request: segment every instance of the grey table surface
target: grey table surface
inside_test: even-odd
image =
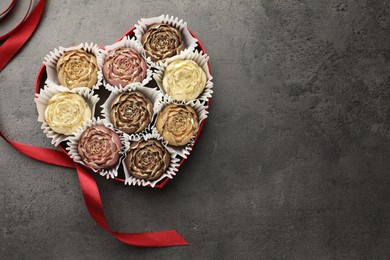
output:
[[[0,258],[5,259],[302,259],[390,259],[390,65],[390,2],[377,0],[309,1],[305,0],[197,1],[83,1],[48,1],[39,28],[23,49],[0,74],[0,112],[1,131],[14,141],[51,148],[50,142],[41,131],[33,99],[34,79],[45,55],[57,46],[69,46],[82,42],[93,42],[103,45],[111,44],[140,18],[156,16],[165,13],[184,18],[205,45],[210,57],[215,86],[209,117],[201,136],[191,156],[180,169],[180,174],[160,190],[128,187],[96,176],[109,224],[114,230],[136,232],[176,229],[189,241],[190,246],[153,249],[130,247],[119,242],[96,225],[85,208],[77,177],[73,170],[43,164],[23,156],[4,142],[0,142]]]

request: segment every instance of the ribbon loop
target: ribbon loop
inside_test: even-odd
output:
[[[15,4],[15,1],[17,0],[11,0],[8,6],[6,6],[6,8],[2,11],[0,13],[0,19],[1,19],[6,15],[7,15],[10,10],[12,9]]]
[[[40,0],[34,9],[29,16],[10,32],[5,35],[1,36],[1,40],[6,40],[0,47],[0,71],[5,67],[18,51],[32,35],[40,20],[41,16],[43,12],[45,0]]]

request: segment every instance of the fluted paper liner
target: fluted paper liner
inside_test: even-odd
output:
[[[102,83],[103,75],[102,71],[104,59],[102,57],[101,50],[96,44],[90,43],[82,43],[76,46],[66,48],[62,47],[59,47],[50,52],[44,59],[43,63],[46,67],[47,79],[59,85],[60,85],[57,72],[56,66],[59,59],[66,51],[79,50],[83,50],[89,53],[91,53],[96,57],[98,66],[97,79],[97,83],[91,88],[85,87],[85,88],[94,90],[99,88]]]
[[[68,151],[69,155],[74,161],[83,165],[91,169],[95,172],[99,172],[100,176],[104,176],[108,179],[118,177],[118,170],[126,150],[129,146],[128,142],[123,136],[120,131],[119,131],[112,126],[112,124],[108,124],[103,120],[99,118],[94,118],[84,123],[82,127],[77,131],[74,137],[70,138],[67,144],[66,150]],[[117,164],[109,168],[103,169],[94,169],[86,165],[83,161],[81,157],[78,152],[78,144],[82,134],[86,128],[96,125],[103,125],[117,133],[121,141],[121,149],[119,158]]]
[[[144,86],[140,83],[129,85],[124,88],[125,89],[120,89],[116,88],[112,90],[110,95],[106,101],[101,105],[102,111],[102,117],[107,123],[112,124],[110,119],[111,105],[114,99],[119,95],[124,92],[132,92],[137,91],[141,93],[150,100],[153,105],[153,114],[152,119],[150,123],[146,129],[141,132],[136,134],[131,135],[138,135],[147,131],[151,129],[152,124],[157,114],[156,105],[160,102],[162,98],[161,94],[158,90],[150,88]],[[130,135],[125,133],[118,129],[124,135]]]
[[[209,56],[201,51],[195,51],[193,52],[185,51],[180,54],[167,59],[165,62],[161,63],[154,75],[154,78],[161,91],[167,96],[169,95],[164,91],[163,84],[163,79],[166,67],[173,61],[180,60],[191,60],[195,62],[202,68],[206,75],[206,79],[207,79],[205,87],[203,91],[195,100],[206,101],[212,96],[213,90],[212,91],[213,86],[212,77],[209,71],[208,64]],[[193,101],[189,101],[184,104],[189,104]]]
[[[114,50],[120,48],[130,48],[134,50],[139,54],[141,55],[141,57],[145,59],[147,66],[147,74],[145,78],[141,83],[141,84],[145,86],[147,84],[152,80],[153,73],[151,67],[153,63],[150,58],[146,56],[144,49],[141,43],[137,41],[133,38],[126,36],[121,40],[111,45],[105,46],[105,50],[101,51],[102,55],[103,63],[104,66],[104,62],[109,51]],[[130,87],[138,84],[138,82],[132,83],[127,84],[129,85],[123,86],[114,86],[110,85],[104,77],[104,74],[103,77],[104,87],[110,91],[114,91],[116,89],[122,89],[126,87]]]
[[[94,92],[87,88],[76,88],[71,90],[63,86],[55,84],[55,83],[47,79],[44,87],[36,96],[34,100],[37,106],[38,114],[38,121],[43,123],[42,124],[41,128],[48,138],[52,139],[51,143],[56,146],[63,141],[67,140],[72,136],[69,136],[57,133],[52,130],[47,123],[45,117],[45,111],[49,101],[53,96],[59,93],[64,92],[75,93],[81,95],[90,107],[92,117],[94,117],[96,103],[99,101],[99,97],[93,93]]]
[[[185,103],[183,102],[179,102],[175,100],[170,97],[166,97],[166,99],[156,105],[157,114],[167,105],[170,104],[184,105],[188,105],[192,107],[196,113],[198,118],[198,123],[200,127],[202,121],[206,119],[208,116],[207,106],[204,103],[197,100]],[[195,136],[193,136],[187,145],[181,146],[173,146],[168,144],[162,137],[155,126],[152,127],[152,132],[157,138],[159,140],[166,146],[169,151],[178,155],[186,159],[190,153],[195,142]]]
[[[167,146],[163,142],[162,144],[167,150],[171,154],[171,159],[170,164],[166,171],[156,180],[150,181],[133,177],[129,172],[126,166],[126,162],[127,153],[129,149],[127,149],[122,162],[123,167],[125,175],[125,185],[138,186],[151,186],[153,189],[157,183],[166,178],[172,179],[176,174],[179,166],[180,160],[174,152],[169,150]],[[154,139],[158,139],[158,135],[154,133],[149,133],[136,136],[135,135],[129,136],[125,136],[128,144],[135,141]]]
[[[198,45],[198,40],[192,36],[187,27],[187,22],[183,21],[183,20],[173,16],[165,15],[161,15],[161,16],[149,18],[141,18],[135,26],[134,34],[137,40],[141,43],[143,35],[147,32],[148,28],[154,24],[162,23],[163,24],[167,24],[179,30],[182,35],[185,47],[185,50],[193,51]],[[160,63],[162,61],[158,61],[156,64]]]

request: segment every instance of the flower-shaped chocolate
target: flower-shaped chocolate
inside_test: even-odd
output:
[[[168,104],[164,108],[159,114],[157,119],[156,126],[158,131],[165,141],[169,144],[175,146],[179,146],[186,145],[190,141],[192,137],[196,135],[199,129],[198,118],[193,108],[187,105],[183,105]]]
[[[63,92],[55,95],[50,99],[47,106],[45,110],[45,119],[50,128],[55,132],[61,134],[68,135],[72,135],[84,122],[92,117],[91,110],[90,108],[82,96],[74,93]]]
[[[153,112],[153,106],[150,100],[141,93],[136,91],[134,92],[124,92],[117,96],[113,101],[111,105],[110,118],[111,122],[114,126],[120,130],[129,134],[138,133],[144,130],[149,124],[152,118]]]
[[[146,53],[154,62],[159,61],[176,55],[180,53],[184,48],[184,42],[181,34],[177,29],[170,26],[166,24],[155,24],[148,28],[147,32],[143,35],[142,39],[142,43],[144,47]]]
[[[65,86],[71,89],[75,88],[82,87],[92,88],[97,82],[97,75],[98,67],[96,57],[92,54],[88,53],[83,50],[74,50],[65,52],[59,59],[57,63],[57,68],[58,78],[61,85]]]
[[[145,60],[134,50],[130,48],[118,48],[109,52],[105,60],[103,68],[103,74],[108,83],[113,86],[117,86],[121,85],[123,87],[130,83],[137,82],[142,82],[147,74],[147,66]]]
[[[88,166],[94,169],[98,169],[107,168],[113,166],[117,163],[119,159],[119,155],[121,148],[121,142],[119,136],[112,130],[102,125],[95,125],[97,126],[92,126],[85,129],[80,138],[78,145],[78,152],[83,162]]]
[[[191,60],[176,60],[169,63],[165,70],[162,83],[164,91],[175,99],[179,101],[190,101],[197,98],[201,94],[205,87],[207,79],[206,75],[202,68],[195,62]]]
[[[153,139],[149,139],[151,140],[132,142],[130,148],[130,149],[125,160],[126,167],[130,174],[137,178],[152,181],[157,179],[166,171],[169,166],[170,162],[170,153],[166,149],[159,141]]]

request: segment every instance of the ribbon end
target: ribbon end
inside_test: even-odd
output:
[[[172,244],[172,246],[185,246],[189,245],[189,242],[182,237],[176,230],[172,230],[169,232],[172,232],[172,239],[174,240]]]

